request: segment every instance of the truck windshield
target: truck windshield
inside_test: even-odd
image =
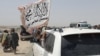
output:
[[[88,24],[80,24],[80,27],[88,27]]]

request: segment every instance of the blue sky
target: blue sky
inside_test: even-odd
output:
[[[100,24],[99,22],[100,20],[100,0],[51,0],[51,5],[50,16],[49,25],[52,26],[67,26],[72,22],[86,21],[91,24],[93,24],[91,25]],[[20,17],[20,13],[17,8],[18,6],[27,4],[31,3],[35,1],[38,1],[36,0],[1,0],[0,3],[0,25],[11,25],[9,26],[14,25],[21,25]]]

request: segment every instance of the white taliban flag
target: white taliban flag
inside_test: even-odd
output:
[[[47,26],[49,18],[50,10],[50,0],[40,0],[34,3],[29,4],[24,6],[20,6],[19,8],[21,13],[22,13],[21,18],[22,25],[26,27],[26,29],[29,29],[27,30],[32,31],[32,29],[36,27]]]

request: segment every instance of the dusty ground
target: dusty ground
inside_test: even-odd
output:
[[[19,46],[17,48],[17,54],[15,54],[12,52],[5,52],[7,53],[3,52],[2,48],[3,49],[0,42],[0,56],[32,56],[30,55],[29,55],[31,50],[32,50],[31,47],[31,43],[28,41],[19,41]]]

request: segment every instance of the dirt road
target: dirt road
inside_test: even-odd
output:
[[[5,52],[7,53],[3,52],[2,48],[3,49],[0,42],[0,56],[31,56],[30,53],[31,49],[32,51],[31,47],[31,43],[28,41],[19,41],[19,46],[17,48],[17,54],[15,54],[12,52]]]

